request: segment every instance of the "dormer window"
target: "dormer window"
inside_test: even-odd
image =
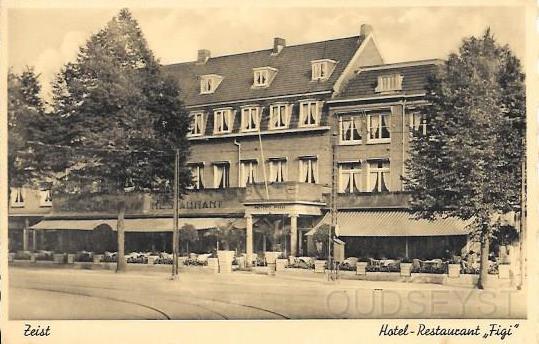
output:
[[[11,188],[11,198],[10,196],[11,203],[11,207],[16,208],[20,208],[25,206],[25,195],[24,191],[26,191],[21,187],[13,187],[15,188]]]
[[[328,59],[323,59],[321,60],[315,60],[311,61],[312,73],[312,80],[314,81],[321,80],[319,81],[327,80],[331,75],[336,65],[336,61]]]
[[[200,93],[203,94],[209,94],[214,93],[216,89],[217,89],[223,78],[222,76],[214,74],[210,74],[208,75],[204,75],[200,77]]]
[[[52,190],[50,189],[46,189],[44,190],[40,190],[40,206],[43,207],[51,207],[52,205]]]
[[[277,69],[270,67],[262,67],[258,68],[254,68],[253,71],[253,88],[267,87],[270,85],[275,76],[277,72]]]
[[[374,91],[378,93],[401,91],[402,87],[403,76],[400,74],[393,74],[389,75],[384,75],[378,76],[378,81],[377,86]]]

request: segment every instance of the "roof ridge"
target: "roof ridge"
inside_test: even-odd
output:
[[[290,45],[286,45],[284,49],[288,48],[321,43],[330,42],[355,38],[360,38],[360,34],[355,36],[352,36],[323,40],[313,42],[309,42]],[[270,52],[273,48],[266,48],[268,49],[263,49],[244,52],[221,55],[208,58],[211,60],[228,57],[249,54],[258,53],[266,51]],[[197,60],[188,61],[183,62],[171,63],[162,66],[175,66],[189,64],[196,64]]]

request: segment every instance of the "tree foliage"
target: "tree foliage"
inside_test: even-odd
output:
[[[190,174],[184,166],[188,153],[188,142],[186,138],[188,127],[188,118],[179,97],[179,91],[175,81],[164,76],[158,63],[149,48],[137,23],[128,10],[124,9],[101,30],[89,38],[85,45],[81,47],[75,62],[66,64],[53,82],[53,105],[58,126],[52,143],[73,148],[58,151],[55,160],[57,170],[69,169],[70,180],[79,183],[82,187],[92,186],[102,192],[123,192],[126,188],[144,190],[155,188],[166,180],[172,180],[174,171],[174,149],[180,149],[180,192],[191,183]]]
[[[41,86],[38,80],[38,76],[31,67],[27,67],[19,75],[9,71],[8,75],[8,167],[9,185],[16,187],[43,182],[46,163],[43,159],[43,147],[32,145],[28,142],[39,141],[45,139],[47,128],[50,124],[45,113],[43,101],[40,97]]]
[[[406,188],[412,192],[411,206],[418,217],[427,218],[454,216],[470,222],[475,234],[482,242],[480,287],[484,286],[488,267],[489,239],[500,225],[499,215],[520,209],[523,178],[523,164],[525,156],[525,93],[524,78],[519,60],[514,56],[509,47],[498,45],[488,28],[481,38],[472,37],[464,40],[458,53],[451,54],[446,62],[428,82],[426,97],[429,105],[421,109],[428,123],[427,134],[419,134],[412,142],[405,181]]]

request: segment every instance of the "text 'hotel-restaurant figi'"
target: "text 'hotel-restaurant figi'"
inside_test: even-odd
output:
[[[456,219],[415,220],[408,210],[409,195],[403,192],[402,176],[406,173],[404,164],[415,132],[428,130],[417,110],[425,104],[425,85],[428,77],[443,61],[430,60],[385,64],[378,49],[370,25],[362,25],[358,36],[290,46],[281,38],[275,38],[271,49],[211,58],[209,50],[199,50],[197,61],[164,66],[164,70],[178,80],[184,101],[192,120],[190,135],[191,151],[189,164],[193,177],[193,187],[180,201],[180,227],[190,223],[202,234],[200,242],[193,244],[192,251],[203,253],[216,248],[220,236],[212,234],[212,229],[222,226],[237,232],[235,242],[221,243],[248,255],[272,250],[295,256],[316,255],[320,248],[313,242],[312,235],[319,225],[331,222],[329,216],[332,174],[336,173],[338,234],[344,245],[344,256],[439,257],[448,249],[458,254],[469,244],[467,223]],[[35,248],[95,251],[98,244],[103,244],[106,230],[116,230],[116,214],[113,200],[105,196],[73,202],[54,194],[54,202],[34,202],[39,211],[23,210],[32,201],[31,190],[13,189],[11,197],[10,228],[11,249]],[[129,194],[125,224],[127,252],[137,250],[171,250],[173,203],[158,195]],[[333,168],[333,155],[337,168]]]

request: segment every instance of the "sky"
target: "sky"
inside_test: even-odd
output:
[[[373,28],[377,44],[386,63],[436,58],[446,58],[449,53],[456,52],[463,38],[473,35],[479,35],[489,26],[499,42],[510,46],[518,57],[524,62],[525,46],[525,23],[524,12],[517,7],[438,7],[434,8],[416,7],[385,7],[281,8],[247,7],[237,8],[130,8],[131,12],[138,22],[154,54],[164,64],[196,60],[197,49],[210,49],[212,56],[216,56],[271,48],[275,37],[282,37],[290,45],[358,35],[362,24],[370,24]],[[8,16],[8,63],[16,73],[26,66],[33,66],[40,75],[44,96],[49,99],[50,82],[65,63],[73,61],[79,48],[91,35],[99,30],[118,12],[119,8],[57,9],[9,9]]]

